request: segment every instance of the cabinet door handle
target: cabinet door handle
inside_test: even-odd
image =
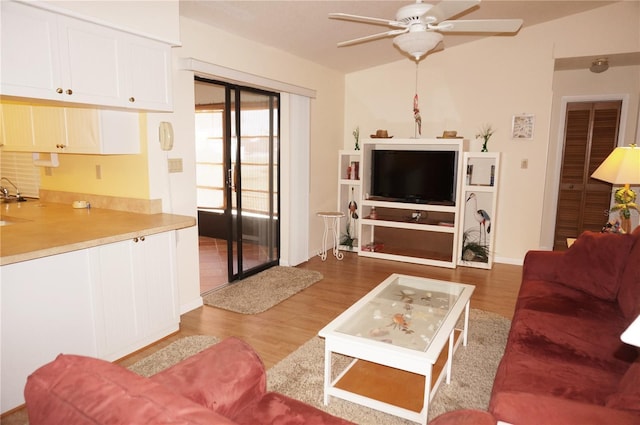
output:
[[[133,103],[135,102],[135,98],[134,97],[130,97],[129,100],[129,102]]]
[[[141,236],[140,239],[140,241],[145,241],[145,237],[143,236]]]
[[[56,144],[56,148],[63,149],[65,148],[65,145],[63,144]]]
[[[135,243],[139,242],[143,242],[145,241],[145,237],[143,236],[139,237],[138,239],[138,237],[134,237],[133,240]]]
[[[66,92],[67,95],[72,95],[73,93],[73,91],[71,89],[67,89]]]
[[[56,91],[58,94],[62,94],[63,93],[63,89],[59,87],[59,88],[56,89]]]

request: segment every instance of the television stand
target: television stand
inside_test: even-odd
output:
[[[463,157],[468,141],[460,139],[373,139],[362,142],[362,165],[361,172],[363,197],[360,201],[359,255],[363,256],[428,265],[455,268],[458,261],[458,243],[461,226],[460,213],[463,175],[462,171]],[[371,192],[371,164],[372,152],[377,149],[427,151],[457,151],[457,161],[455,173],[456,195],[455,202],[407,202],[393,198],[377,197],[368,197],[366,194]],[[373,209],[376,214],[371,215]]]

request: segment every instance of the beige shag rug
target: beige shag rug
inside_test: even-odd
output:
[[[451,384],[442,383],[430,406],[428,418],[432,419],[445,412],[463,408],[476,408],[486,410],[497,367],[504,351],[510,324],[510,320],[498,315],[471,308],[470,317],[469,342],[467,347],[460,346],[454,356],[453,375]],[[332,414],[362,425],[376,424],[395,425],[406,425],[415,423],[332,397],[328,406],[323,405],[324,340],[316,336],[267,371],[268,390],[279,392],[317,407]],[[135,364],[130,369],[147,377],[219,341],[214,337],[202,336],[193,336],[181,339]],[[351,359],[338,355],[333,355],[334,371],[346,364]]]
[[[128,367],[128,369],[144,377],[148,377],[157,373],[211,346],[219,341],[218,337],[198,335],[185,337],[178,340],[148,356]]]
[[[459,346],[454,356],[453,370],[451,384],[442,383],[429,407],[429,418],[432,419],[445,412],[465,408],[487,409],[497,367],[503,354],[511,321],[499,315],[471,308],[468,346]],[[317,407],[334,415],[362,425],[376,424],[395,425],[406,425],[415,423],[342,400],[332,397],[326,407],[323,403],[324,356],[324,340],[317,336],[267,371],[269,390],[279,392]],[[333,363],[334,372],[347,364],[351,359],[334,354]]]
[[[271,268],[219,290],[204,296],[203,301],[207,305],[243,314],[257,314],[265,311],[324,278],[322,274],[316,271],[282,266],[276,266]]]

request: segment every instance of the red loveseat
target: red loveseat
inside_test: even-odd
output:
[[[497,371],[487,412],[465,410],[446,413],[433,420],[431,425],[474,424],[493,424],[498,420],[518,425],[560,424],[565,425],[640,424],[640,358],[638,349],[621,341],[620,336],[640,313],[640,226],[630,235],[584,232],[566,252],[530,251],[525,258],[522,282],[505,352]]]
[[[266,392],[266,375],[262,361],[251,347],[237,338],[227,338],[221,342],[149,378],[142,377],[118,365],[94,358],[71,355],[60,355],[52,362],[36,370],[27,380],[25,396],[30,425],[123,424],[148,425],[224,425],[229,424],[346,425],[350,423],[306,404],[274,392]]]

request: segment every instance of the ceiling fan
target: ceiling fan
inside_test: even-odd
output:
[[[391,36],[395,36],[393,43],[401,50],[413,57],[417,61],[429,51],[436,47],[443,38],[442,32],[473,33],[510,33],[517,32],[523,23],[522,19],[449,20],[447,20],[479,4],[481,0],[458,0],[442,1],[435,5],[416,0],[416,2],[402,7],[397,11],[395,20],[354,15],[343,13],[330,13],[328,18],[360,22],[391,27],[395,29],[338,43],[338,47],[353,45],[372,40]]]

